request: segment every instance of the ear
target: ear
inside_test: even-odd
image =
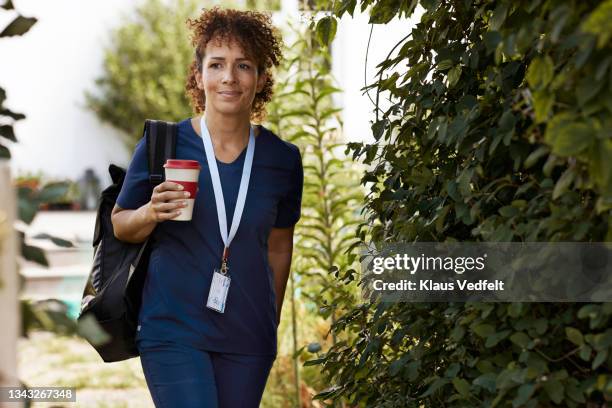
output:
[[[203,90],[202,77],[202,72],[198,71],[195,76],[197,88],[201,90]]]

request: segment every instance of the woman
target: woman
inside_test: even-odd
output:
[[[295,145],[283,141],[263,126],[251,126],[250,120],[261,120],[272,93],[271,67],[278,66],[281,56],[280,39],[268,16],[257,12],[213,9],[203,11],[199,18],[187,21],[193,30],[194,60],[191,65],[186,88],[198,116],[178,123],[176,159],[197,160],[201,167],[192,221],[173,221],[183,207],[184,193],[175,182],[165,181],[150,191],[144,137],[137,145],[112,217],[115,235],[124,242],[142,242],[152,233],[154,239],[136,339],[147,384],[157,407],[258,407],[277,349],[277,329],[292,256],[294,226],[300,217],[303,172],[300,153]],[[228,267],[231,281],[223,313],[206,306],[215,268],[219,268],[226,243],[229,247]],[[224,203],[228,232],[232,224],[243,172],[248,170],[250,142],[254,146],[250,176],[242,213],[233,239],[222,234],[220,208]],[[219,179],[223,198],[217,204],[213,183]],[[207,153],[214,154],[218,175],[217,180],[213,167],[208,165]]]

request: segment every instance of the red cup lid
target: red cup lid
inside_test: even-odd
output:
[[[165,168],[186,169],[200,169],[200,166],[198,161],[194,160],[186,160],[168,159],[165,165],[164,166]]]

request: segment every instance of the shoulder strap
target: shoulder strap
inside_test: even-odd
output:
[[[143,132],[146,138],[149,170],[149,178],[151,186],[154,187],[165,180],[165,174],[163,166],[168,158],[175,158],[176,152],[176,141],[178,130],[177,123],[146,119]]]

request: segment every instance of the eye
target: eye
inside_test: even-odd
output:
[[[214,68],[220,65],[219,63],[214,63],[210,64],[210,67]]]
[[[250,65],[246,64],[241,64],[241,67],[245,67],[242,69],[249,70],[251,68]]]

